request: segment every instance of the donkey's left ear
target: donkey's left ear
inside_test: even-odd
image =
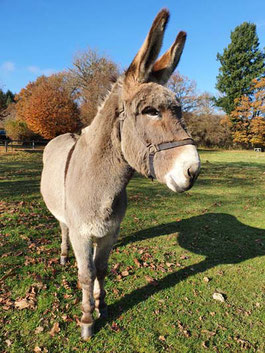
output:
[[[158,14],[155,19],[147,36],[143,44],[126,72],[125,76],[126,82],[134,81],[135,82],[147,82],[153,67],[153,66],[161,48],[164,33],[169,17],[169,13],[167,9],[162,9]]]
[[[155,62],[151,75],[151,80],[153,80],[163,85],[164,84],[168,81],[171,75],[174,71],[178,64],[185,44],[186,38],[186,32],[180,31],[175,41],[168,51],[161,57]]]

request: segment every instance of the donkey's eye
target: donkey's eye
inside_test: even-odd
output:
[[[147,107],[143,109],[142,114],[149,115],[154,117],[158,117],[160,116],[160,112],[156,109],[152,107]]]

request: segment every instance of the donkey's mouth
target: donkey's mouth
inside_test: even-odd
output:
[[[172,176],[169,176],[167,179],[166,186],[167,184],[168,188],[175,192],[180,193],[182,193],[188,190],[193,186],[194,180],[192,180],[188,181],[186,185],[181,185],[183,186],[178,185]]]

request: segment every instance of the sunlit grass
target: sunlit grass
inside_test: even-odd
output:
[[[106,282],[109,317],[107,321],[96,320],[94,336],[89,343],[80,341],[79,319],[81,293],[77,286],[77,270],[73,254],[66,268],[61,268],[58,261],[60,244],[59,227],[44,205],[39,193],[39,185],[42,153],[19,153],[0,156],[0,240],[1,244],[0,263],[0,297],[2,309],[0,316],[1,335],[0,352],[11,352],[53,352],[167,352],[265,352],[264,307],[265,203],[265,154],[251,151],[201,151],[202,172],[194,188],[183,194],[174,194],[164,186],[135,175],[128,187],[129,208],[122,226],[119,240],[111,256],[108,276]],[[33,306],[19,310],[15,303],[24,298],[33,298]],[[226,302],[215,301],[212,296],[215,292],[223,294]],[[59,330],[52,336],[51,329],[55,323],[59,323]],[[123,276],[123,271],[128,271],[129,275]]]

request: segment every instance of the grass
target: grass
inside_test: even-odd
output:
[[[248,151],[211,151],[201,150],[202,172],[194,188],[183,194],[174,194],[164,186],[136,175],[128,186],[129,207],[122,226],[120,238],[111,256],[106,284],[109,318],[105,321],[96,320],[94,337],[88,342],[81,342],[79,326],[81,292],[77,287],[77,270],[73,254],[68,265],[64,269],[58,264],[60,241],[58,224],[46,209],[39,193],[39,185],[42,153],[19,152],[0,156],[0,246],[0,301],[2,308],[0,316],[1,337],[0,352],[122,352],[151,352],[265,352],[264,284],[265,226],[264,212],[265,172],[265,154]],[[223,293],[224,302],[213,300],[213,293]],[[122,275],[126,270],[130,275]]]

